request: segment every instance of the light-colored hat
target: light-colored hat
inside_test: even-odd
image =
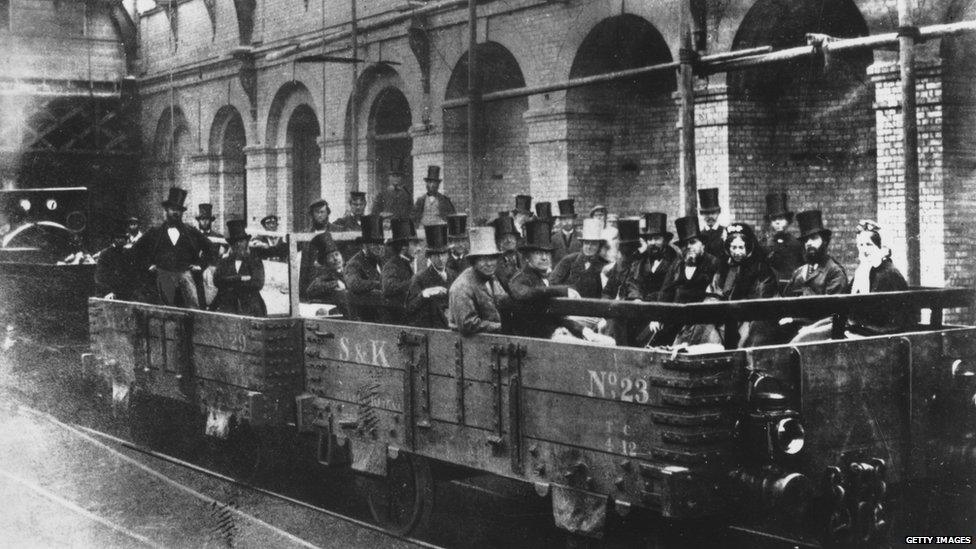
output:
[[[609,243],[613,242],[614,240],[618,239],[619,235],[619,230],[615,227],[608,227],[603,229],[601,233],[601,239]]]
[[[501,254],[496,244],[495,237],[495,232],[493,227],[474,227],[469,230],[469,257],[478,256],[492,256]]]
[[[603,240],[602,232],[604,227],[604,224],[602,220],[594,218],[588,218],[583,220],[582,233],[580,240],[585,241],[596,241]]]

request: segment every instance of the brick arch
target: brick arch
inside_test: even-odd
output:
[[[274,147],[285,147],[287,143],[287,132],[285,131],[287,123],[295,109],[303,105],[307,106],[314,114],[319,112],[314,99],[307,86],[299,81],[290,81],[281,86],[276,93],[269,107],[267,118],[265,143]]]
[[[151,184],[154,189],[163,190],[172,184],[190,190],[190,170],[189,166],[192,149],[192,138],[190,134],[190,126],[182,109],[178,106],[168,106],[159,114],[153,140],[153,155],[154,163],[150,166]],[[188,204],[192,203],[188,197]]]
[[[265,143],[271,148],[269,164],[274,168],[268,180],[275,182],[267,186],[265,199],[267,212],[277,212],[284,220],[283,225],[297,231],[310,229],[310,221],[305,213],[310,202],[322,196],[321,181],[321,147],[319,143],[323,130],[313,97],[306,86],[298,81],[292,81],[283,85],[274,96],[268,112]]]
[[[210,191],[211,201],[215,203],[217,222],[221,225],[230,217],[243,216],[247,220],[247,180],[244,149],[247,143],[246,131],[247,127],[239,111],[233,105],[224,105],[217,112],[211,125],[209,144],[209,152],[212,165],[210,183]]]
[[[672,94],[676,87],[675,73],[671,71],[603,84],[567,90],[566,100],[569,194],[578,196],[584,208],[598,203],[608,205],[612,211],[627,215],[650,209],[676,212],[676,194],[670,191],[676,182],[677,154],[675,134],[676,110]],[[647,20],[632,14],[624,14],[605,19],[594,25],[578,48],[569,75],[571,79],[671,61],[671,51],[662,34]]]
[[[475,217],[510,208],[513,194],[528,192],[530,186],[528,161],[528,132],[524,118],[529,99],[523,97],[483,104],[480,132],[475,143],[475,181],[471,182],[477,212],[471,212]],[[525,80],[521,67],[512,53],[504,46],[496,42],[478,43],[478,64],[483,93],[525,86]],[[468,182],[467,151],[468,135],[466,107],[443,112],[445,154],[444,179],[448,182]],[[464,52],[456,63],[446,87],[444,98],[451,99],[466,96],[468,83],[468,52]],[[448,185],[443,190],[457,204],[468,204],[468,185]]]
[[[822,209],[825,223],[836,230],[854,226],[859,218],[876,218],[877,180],[877,137],[875,129],[874,86],[866,72],[873,61],[872,52],[866,51],[834,58],[826,68],[822,59],[804,58],[728,74],[728,137],[729,173],[728,192],[731,215],[744,222],[762,223],[766,192],[787,192],[793,210]],[[774,0],[758,0],[748,11],[736,33],[732,50],[767,44],[779,49],[806,43],[807,32],[823,33],[837,37],[868,35],[868,25],[852,0],[806,0],[785,3]],[[837,239],[832,248],[835,257],[849,266],[855,263],[856,251],[846,239]]]

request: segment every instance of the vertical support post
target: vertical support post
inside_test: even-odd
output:
[[[698,215],[697,194],[695,140],[694,63],[697,56],[693,45],[690,6],[690,0],[678,0],[681,2],[679,23],[681,38],[679,54],[679,72],[680,110],[679,114],[680,134],[679,138],[680,160],[680,183],[679,209],[685,215]]]
[[[299,292],[300,270],[300,261],[298,243],[295,233],[287,236],[289,255],[288,267],[289,279],[289,317],[295,317],[299,316]]]
[[[478,129],[478,115],[480,111],[480,83],[476,49],[477,45],[477,0],[468,0],[468,29],[469,33],[468,54],[468,83],[467,130],[468,196],[468,210],[469,214],[474,214],[475,162],[475,146],[477,141],[476,136]]]
[[[353,186],[352,190],[359,191],[359,158],[358,143],[359,139],[357,122],[358,100],[358,52],[358,31],[357,8],[357,0],[350,0],[351,6],[351,55],[353,59],[352,65],[352,88],[350,102],[349,124]]]
[[[920,286],[920,237],[918,145],[916,91],[915,54],[914,49],[919,30],[914,26],[914,0],[898,0],[897,7],[899,24],[898,35],[902,106],[903,160],[905,199],[905,228],[908,282],[910,286]]]

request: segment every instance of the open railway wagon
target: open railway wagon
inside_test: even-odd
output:
[[[939,491],[936,513],[957,518],[972,508],[974,413],[976,329],[942,325],[942,309],[972,306],[969,290],[927,289],[885,294],[815,297],[685,305],[560,299],[533,311],[693,323],[832,314],[840,327],[849,311],[880,306],[931,310],[930,321],[902,334],[692,354],[618,347],[602,347],[500,335],[459,336],[456,332],[320,318],[252,318],[92,298],[90,371],[110,386],[116,404],[125,403],[135,393],[188,406],[199,414],[201,431],[225,438],[242,424],[266,433],[299,432],[315,437],[315,459],[323,465],[350,468],[374,479],[387,479],[386,491],[369,491],[373,514],[390,529],[406,533],[424,522],[434,501],[434,473],[445,470],[456,476],[485,472],[529,483],[551,501],[554,524],[574,534],[598,537],[621,515],[646,512],[674,526],[721,523],[749,538],[806,546],[880,543],[900,525],[891,503],[922,509],[930,504],[908,499],[912,487]],[[953,489],[962,497],[962,510],[954,506]]]

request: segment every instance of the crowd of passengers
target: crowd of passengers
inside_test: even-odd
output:
[[[486,332],[612,345],[661,347],[717,344],[743,346],[828,339],[832,328],[830,319],[784,318],[739,323],[736,333],[726,333],[726,324],[681,324],[535,314],[553,297],[681,303],[907,290],[907,282],[892,263],[877,223],[862,220],[853,235],[859,263],[851,278],[829,254],[832,232],[824,226],[820,210],[790,212],[784,192],[766,195],[766,236],[762,238],[750,224],[738,222],[720,226],[718,189],[698,190],[700,216],[676,218],[672,233],[665,213],[651,212],[632,218],[609,217],[606,206],[594,205],[580,224],[573,199],[559,200],[556,214],[548,202],[533,203],[529,195],[516,195],[514,208],[469,228],[467,215],[456,213],[449,199],[439,192],[439,168],[432,166],[424,179],[428,192],[414,202],[394,170],[390,187],[378,196],[369,215],[365,193],[351,192],[346,215],[331,224],[329,203],[321,199],[308,206],[315,235],[303,248],[299,282],[301,300],[334,305],[338,313],[352,320],[452,329],[467,335]],[[201,203],[196,228],[182,222],[186,192],[174,187],[163,204],[164,223],[141,232],[137,218],[128,218],[112,246],[98,254],[97,282],[109,297],[257,316],[267,314],[260,292],[264,284],[263,260],[287,261],[288,249],[272,214],[261,220],[265,234],[248,236],[244,219],[229,219],[227,236],[215,232],[211,205]],[[859,312],[849,318],[846,331],[849,337],[897,332],[916,322],[911,312],[884,309]],[[331,236],[334,232],[355,233],[354,249],[345,248]]]

